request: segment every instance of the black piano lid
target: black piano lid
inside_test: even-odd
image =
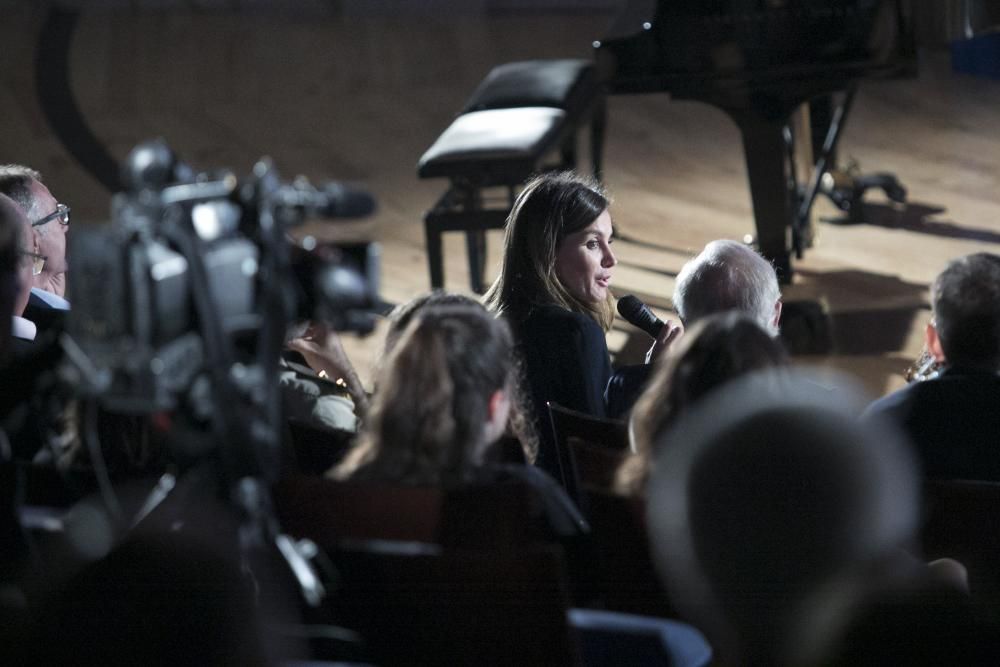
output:
[[[596,45],[599,71],[614,92],[640,92],[667,91],[683,97],[686,90],[700,88],[710,81],[720,87],[748,85],[752,88],[767,88],[818,77],[844,81],[865,76],[886,76],[911,68],[914,57],[912,29],[905,21],[898,0],[658,0],[632,0],[615,22],[606,38]]]

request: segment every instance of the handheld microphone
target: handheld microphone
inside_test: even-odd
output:
[[[628,322],[655,338],[658,336],[665,324],[643,303],[633,295],[627,295],[618,300],[617,307],[618,313]]]

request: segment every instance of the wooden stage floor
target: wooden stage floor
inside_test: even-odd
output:
[[[383,294],[389,302],[400,302],[428,288],[421,217],[442,190],[443,182],[417,180],[414,165],[491,66],[505,61],[544,57],[590,57],[592,41],[602,36],[612,17],[607,13],[561,12],[356,15],[330,9],[305,12],[83,11],[71,49],[70,76],[77,101],[95,134],[118,159],[140,140],[161,135],[196,168],[229,167],[246,174],[257,157],[270,154],[286,175],[306,174],[316,180],[343,179],[363,183],[380,201],[379,213],[363,224],[311,224],[310,232],[333,239],[343,232],[377,239],[384,245]],[[840,150],[843,160],[857,160],[865,171],[894,171],[909,190],[910,204],[903,211],[887,206],[879,193],[870,195],[866,224],[845,227],[818,223],[816,244],[796,266],[795,282],[785,290],[786,301],[819,300],[833,316],[835,351],[800,361],[853,372],[877,395],[899,385],[902,371],[919,352],[927,311],[927,284],[949,259],[969,252],[1000,249],[1000,82],[951,75],[946,54],[924,54],[918,79],[864,84]],[[617,227],[632,240],[619,242],[615,292],[641,294],[662,310],[669,309],[674,276],[684,261],[712,238],[742,238],[753,226],[739,133],[725,115],[709,106],[657,96],[611,98],[605,169]],[[34,57],[45,9],[32,3],[9,3],[0,26],[5,56],[0,95],[5,121],[0,132],[0,162],[24,162],[41,170],[55,195],[73,207],[76,224],[99,223],[108,218],[109,194],[70,157],[45,121],[36,95]],[[467,290],[463,239],[454,234],[446,240],[447,285]],[[642,344],[641,335],[622,324],[610,335],[611,348],[627,357]],[[379,336],[349,342],[349,348],[366,373]],[[499,232],[489,242],[491,274],[499,260]],[[823,201],[818,215],[834,215],[834,209]]]

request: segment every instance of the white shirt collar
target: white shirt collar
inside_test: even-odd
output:
[[[35,323],[20,316],[12,316],[12,335],[17,338],[33,341],[36,337],[37,329]]]

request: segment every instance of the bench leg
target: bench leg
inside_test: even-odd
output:
[[[603,171],[603,152],[607,114],[606,96],[601,95],[600,99],[596,102],[591,116],[590,131],[591,156],[594,176],[599,182],[602,179]]]
[[[435,215],[433,211],[425,214],[425,240],[430,276],[430,285],[432,289],[440,289],[444,287],[444,277],[442,247],[442,234],[435,220]]]
[[[485,293],[484,278],[484,269],[486,249],[486,233],[482,230],[468,230],[466,234],[467,255],[468,259],[470,278],[470,286],[474,293],[481,294]]]
[[[578,158],[577,147],[577,141],[576,132],[574,129],[564,141],[560,148],[560,153],[561,159],[560,168],[566,170],[576,170]]]

